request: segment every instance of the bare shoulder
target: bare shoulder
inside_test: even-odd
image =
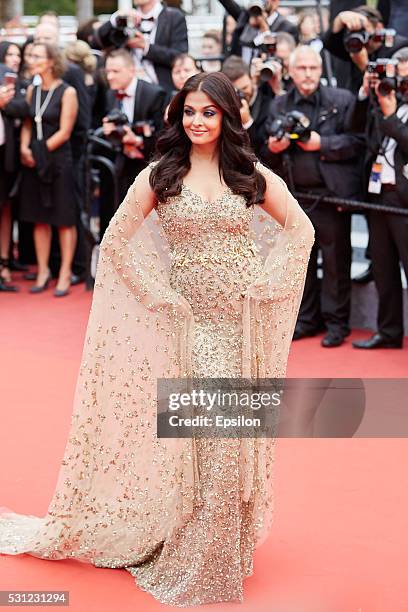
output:
[[[284,180],[269,168],[263,164],[258,160],[255,164],[255,168],[264,175],[268,183],[273,184],[280,185],[286,188],[286,184]]]
[[[281,226],[285,226],[287,217],[288,207],[288,201],[289,191],[284,180],[271,170],[259,162],[257,162],[255,168],[264,175],[266,182],[266,187],[264,197],[264,202],[258,205],[276,220]]]
[[[28,102],[31,102],[32,97],[33,93],[34,86],[31,84],[29,85],[28,85],[26,93],[26,98]]]
[[[68,100],[72,100],[77,99],[77,93],[74,87],[70,86],[68,86],[65,90],[62,97]]]

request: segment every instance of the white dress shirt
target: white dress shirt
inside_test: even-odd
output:
[[[128,95],[122,99],[122,108],[124,112],[128,118],[130,123],[133,123],[135,102],[135,96],[137,84],[138,79],[135,76],[129,85],[125,91],[125,93]]]

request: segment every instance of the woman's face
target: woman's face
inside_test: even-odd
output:
[[[50,60],[47,56],[46,46],[39,44],[37,44],[32,46],[31,55],[32,65],[31,72],[33,75],[42,74],[49,70],[53,64],[53,60]]]
[[[184,103],[183,120],[183,126],[186,133],[191,142],[196,145],[206,145],[216,142],[220,135],[222,127],[222,111],[213,101],[209,96],[202,91],[191,92],[187,95]]]
[[[216,42],[213,38],[209,37],[203,37],[202,42],[202,55],[206,57],[217,56],[221,55],[221,45]]]
[[[316,24],[314,18],[311,16],[306,16],[303,21],[300,27],[300,31],[302,35],[306,38],[311,37],[309,38],[316,36],[317,33],[316,28]]]
[[[183,59],[176,62],[172,70],[172,77],[174,85],[177,90],[181,90],[188,79],[192,76],[198,73],[195,63],[192,58],[187,57]]]
[[[15,45],[10,45],[7,50],[5,55],[4,62],[7,67],[15,72],[19,71],[21,60],[21,53],[19,48]]]

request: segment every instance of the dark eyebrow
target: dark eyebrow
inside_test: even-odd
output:
[[[214,105],[208,105],[201,108],[207,109],[205,108],[212,108],[216,109],[216,106]],[[185,107],[186,109],[186,107],[191,108],[195,108],[189,105],[184,105]]]

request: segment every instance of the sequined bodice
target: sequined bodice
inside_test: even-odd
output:
[[[175,290],[183,295],[192,308],[195,324],[194,339],[192,351],[193,371],[196,376],[213,377],[241,376],[242,319],[244,296],[247,288],[261,273],[263,260],[251,235],[250,226],[254,213],[253,207],[247,207],[244,197],[235,194],[228,188],[214,202],[208,202],[183,184],[181,194],[169,199],[167,203],[159,203],[157,211],[170,246],[171,263],[170,272],[170,283]]]
[[[167,203],[159,203],[157,210],[171,250],[171,284],[176,290],[181,292],[190,303],[196,318],[216,316],[221,312],[238,315],[245,290],[261,271],[262,261],[250,232],[250,226],[254,213],[254,207],[247,207],[244,197],[234,194],[228,187],[214,202],[208,202],[183,184],[181,193],[177,196],[170,198]]]

